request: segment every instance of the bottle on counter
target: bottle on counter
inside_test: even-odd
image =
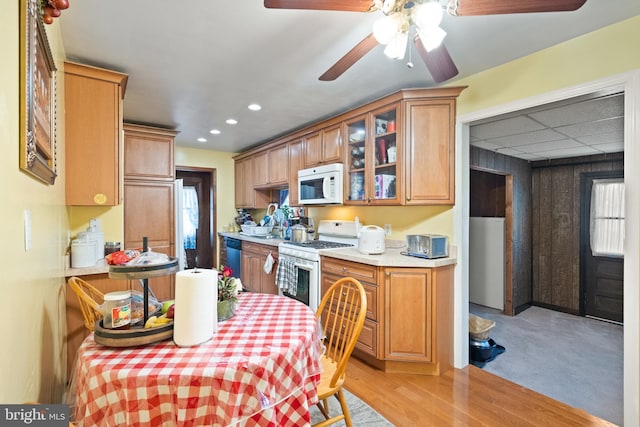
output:
[[[287,221],[285,223],[285,240],[290,240],[291,238],[291,232],[290,223],[291,222]]]

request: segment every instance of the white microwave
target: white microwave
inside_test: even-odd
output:
[[[339,204],[343,204],[343,164],[337,163],[300,170],[298,172],[298,185],[299,203],[303,205],[318,205]]]

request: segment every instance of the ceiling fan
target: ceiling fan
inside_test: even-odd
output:
[[[320,81],[331,81],[336,79],[360,59],[380,43],[386,45],[384,54],[395,59],[402,59],[407,48],[408,41],[412,40],[419,55],[424,62],[434,81],[438,83],[451,79],[458,74],[458,70],[442,40],[447,34],[439,26],[444,10],[452,16],[469,16],[524,13],[574,11],[581,7],[587,0],[446,0],[446,5],[442,6],[439,0],[264,0],[265,8],[347,11],[354,12],[372,12],[381,11],[383,16],[374,23],[372,32],[341,58],[320,77]]]

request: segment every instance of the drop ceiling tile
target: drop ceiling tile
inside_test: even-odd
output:
[[[530,161],[545,160],[546,158],[547,157],[542,157],[536,154],[524,153],[523,153],[515,157],[521,158],[521,159]]]
[[[605,144],[598,144],[590,146],[597,150],[607,153],[619,152],[623,152],[624,150],[624,142],[620,141],[622,142],[617,142]]]
[[[495,144],[482,140],[478,140],[475,142],[473,142],[470,144],[486,150],[495,151],[500,149],[504,147],[497,144]]]
[[[623,132],[610,132],[612,133],[607,133],[595,135],[591,135],[575,138],[578,141],[584,144],[589,145],[593,145],[609,143],[618,143],[623,144],[624,138]]]
[[[550,127],[556,127],[565,125],[582,123],[624,116],[624,97],[622,93],[616,95],[593,99],[575,103],[570,105],[554,108],[529,114],[530,117]]]
[[[624,121],[622,117],[591,122],[559,127],[556,130],[570,137],[581,137],[593,135],[606,134],[610,133],[623,132],[624,125]]]
[[[508,156],[517,157],[520,155],[525,154],[521,151],[508,148],[506,148],[498,150],[498,153],[504,155]]]
[[[551,129],[544,129],[525,133],[498,138],[489,139],[488,141],[506,147],[514,147],[522,145],[561,140],[567,137]]]
[[[553,150],[570,149],[578,148],[585,146],[572,139],[565,139],[563,140],[555,141],[528,145],[518,146],[517,149],[523,152],[528,153],[544,152]]]
[[[470,130],[470,135],[482,139],[494,138],[503,136],[520,134],[537,130],[544,129],[544,126],[529,118],[522,116],[517,116],[519,117],[510,118],[472,126]]]
[[[568,148],[556,150],[542,151],[534,153],[533,154],[540,156],[544,158],[558,158],[571,157],[591,155],[598,154],[598,151],[590,147],[586,146],[581,146],[583,147]]]

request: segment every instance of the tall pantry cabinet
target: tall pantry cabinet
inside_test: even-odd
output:
[[[175,238],[174,191],[175,172],[174,151],[174,139],[178,132],[168,129],[130,124],[124,124],[124,248],[142,248],[144,236],[148,238],[148,247],[154,252],[175,256],[176,246]],[[173,299],[174,295],[174,275],[150,278],[149,285],[159,300]]]

